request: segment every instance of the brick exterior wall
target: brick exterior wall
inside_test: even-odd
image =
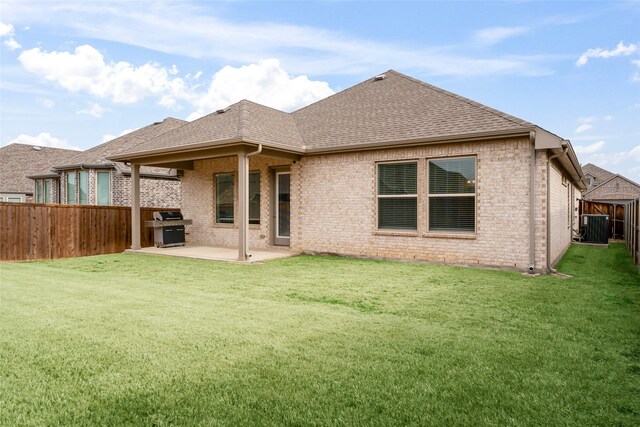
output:
[[[297,163],[257,156],[250,159],[250,171],[261,171],[261,225],[249,225],[249,248],[264,248],[273,244],[274,205],[272,192],[274,167],[291,166],[291,249],[311,253],[332,253],[341,255],[440,262],[492,266],[527,270],[529,266],[530,194],[530,162],[532,151],[529,138],[514,138],[471,143],[441,144],[428,146],[302,157]],[[183,196],[182,213],[193,221],[193,225],[187,227],[187,242],[193,244],[234,247],[238,245],[237,210],[237,157],[195,161],[193,171],[187,171],[181,180]],[[476,160],[476,232],[471,234],[434,233],[427,230],[427,160],[454,156],[474,156]],[[418,163],[418,232],[396,232],[376,229],[377,219],[376,174],[377,162],[417,159]],[[580,196],[576,188],[571,195],[571,182],[562,184],[562,176],[554,166],[551,178],[551,195],[552,259],[563,253],[571,240],[570,220],[571,198]],[[536,150],[535,203],[535,266],[537,271],[547,271],[547,152]],[[215,219],[215,173],[235,173],[234,191],[236,220],[234,224],[216,224]],[[577,217],[574,211],[574,223],[577,227]]]
[[[509,267],[525,270],[529,264],[529,175],[530,143],[528,139],[511,139],[477,143],[447,144],[401,149],[307,157],[301,160],[301,211],[298,219],[300,233],[292,244],[293,249],[314,252],[376,257]],[[476,234],[432,233],[427,231],[426,159],[452,156],[477,156],[476,195]],[[418,231],[414,233],[376,231],[376,162],[398,160],[418,158]]]
[[[184,175],[181,179],[183,199],[181,209],[185,219],[193,219],[193,225],[187,227],[186,243],[215,246],[238,247],[238,206],[237,202],[238,186],[238,178],[237,174],[238,166],[237,157],[229,157],[203,160],[194,162],[194,170],[185,170]],[[274,182],[273,177],[275,168],[290,168],[292,173],[291,177],[292,181],[292,210],[291,217],[295,219],[296,215],[293,205],[298,198],[294,193],[294,173],[297,169],[298,164],[292,165],[291,161],[254,156],[249,158],[249,172],[260,172],[260,192],[261,196],[260,213],[260,224],[250,224],[249,229],[249,248],[265,248],[273,244],[273,224],[275,207],[272,196]],[[217,224],[215,216],[215,180],[214,175],[220,173],[234,173],[234,224]],[[292,229],[292,242],[296,232]]]
[[[605,183],[595,187],[592,191],[585,195],[585,200],[632,200],[640,197],[640,187],[618,176]]]
[[[141,207],[178,208],[181,203],[181,186],[179,180],[146,177],[142,177],[140,181],[141,193]],[[110,205],[117,206],[130,206],[131,202],[131,177],[123,175],[114,169],[88,169],[88,205],[97,205],[97,172],[110,172]],[[61,174],[61,180],[60,192],[61,194],[60,203],[66,204],[67,198],[67,183],[68,179],[67,172],[71,171],[66,171]],[[76,193],[76,202],[77,204],[78,198]],[[76,192],[78,191],[78,187],[76,184]]]
[[[563,176],[559,169],[552,163],[549,169],[550,176],[550,256],[552,265],[557,262],[571,242],[571,219],[570,215],[571,195],[571,185],[570,180]]]

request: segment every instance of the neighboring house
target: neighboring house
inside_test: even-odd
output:
[[[21,144],[11,144],[0,148],[0,202],[34,202],[34,188],[33,183],[27,176],[49,168],[58,163],[63,163],[79,153],[79,151]],[[50,181],[41,189],[52,198],[57,197],[59,188]]]
[[[571,243],[573,230],[577,228],[576,200],[580,198],[583,175],[571,143],[535,125],[391,70],[290,114],[244,100],[111,157],[113,161],[131,161],[134,180],[141,165],[182,168],[182,213],[194,222],[189,228],[188,243],[238,247],[238,260],[248,260],[248,247],[263,248],[278,244],[303,252],[497,266],[532,271],[548,271]],[[133,249],[139,248],[139,223],[133,220]],[[134,191],[132,215],[140,215],[135,202],[140,194]]]
[[[585,182],[587,189],[582,193],[585,200],[611,203],[623,204],[629,201],[640,197],[640,185],[621,175],[613,173],[592,164],[582,166],[585,177]]]
[[[30,176],[34,181],[36,197],[36,202],[43,203],[130,206],[131,202],[131,171],[129,166],[122,162],[113,162],[106,159],[119,151],[130,149],[143,142],[184,125],[186,121],[172,118],[168,118],[161,122],[157,122],[82,152],[63,162],[57,162],[48,170]],[[180,207],[181,191],[176,169],[153,167],[143,167],[141,171],[141,206],[154,207]],[[49,196],[40,190],[47,187],[49,181],[60,188],[60,196],[56,199],[53,194]]]

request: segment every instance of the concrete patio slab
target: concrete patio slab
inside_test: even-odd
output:
[[[127,250],[128,253],[137,253],[181,257],[220,261],[231,262],[238,262],[238,249],[231,247],[214,247],[188,245],[184,246],[179,246],[162,248],[154,247],[149,247],[136,250]],[[261,249],[249,250],[250,257],[247,263],[258,262],[277,259],[285,258],[301,254],[299,252],[295,252],[288,249],[280,248],[270,248],[268,249]]]

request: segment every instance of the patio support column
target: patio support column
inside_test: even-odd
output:
[[[131,164],[131,217],[132,241],[131,250],[137,250],[141,249],[140,213],[140,164]]]
[[[248,261],[248,256],[247,252],[248,248],[248,238],[249,220],[248,216],[249,178],[249,160],[245,151],[238,153],[238,228],[239,232],[238,257],[238,261]]]

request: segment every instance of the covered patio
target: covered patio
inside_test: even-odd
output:
[[[178,257],[220,261],[231,262],[240,262],[253,263],[285,258],[299,255],[299,253],[285,248],[256,249],[251,251],[246,260],[242,261],[238,261],[238,251],[236,248],[224,247],[212,247],[188,244],[184,246],[169,247],[163,248],[152,247],[128,250],[125,252]]]

